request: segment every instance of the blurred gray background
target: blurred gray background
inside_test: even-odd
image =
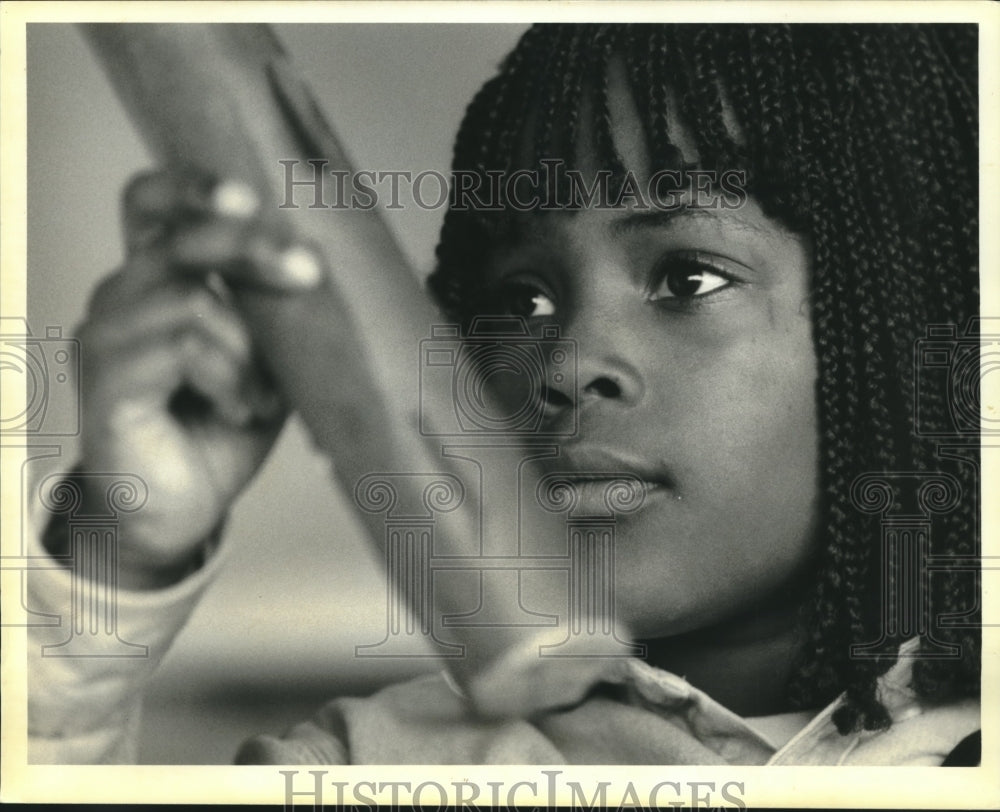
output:
[[[263,472],[241,499],[229,524],[230,565],[201,603],[167,657],[149,692],[140,757],[144,763],[228,763],[241,739],[258,732],[277,732],[310,714],[323,700],[339,695],[367,693],[392,680],[437,667],[432,660],[380,661],[355,659],[354,645],[380,641],[385,631],[385,582],[381,565],[370,551],[342,496],[329,483],[325,462],[312,452],[299,426],[292,424]],[[56,325],[69,335],[81,318],[93,285],[122,260],[118,198],[128,177],[152,164],[77,31],[68,25],[31,24],[28,35],[28,319],[35,336]],[[525,28],[519,25],[396,25],[280,25],[277,30],[359,168],[448,171],[452,141],[466,104]],[[429,272],[442,212],[408,208],[387,213],[389,223],[417,270]],[[66,443],[59,465],[71,465],[77,450]]]

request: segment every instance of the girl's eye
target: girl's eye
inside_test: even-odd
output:
[[[510,283],[503,288],[498,297],[501,310],[505,315],[519,316],[527,319],[545,317],[554,315],[556,308],[553,299],[546,293],[534,285],[526,283]]]
[[[668,257],[657,269],[653,285],[648,296],[649,301],[657,301],[665,299],[691,299],[702,297],[731,285],[733,280],[709,258],[697,254]]]

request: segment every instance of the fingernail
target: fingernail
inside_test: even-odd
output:
[[[312,288],[318,286],[323,278],[323,270],[319,260],[313,252],[301,246],[294,246],[285,250],[280,254],[278,264],[283,282],[297,288]]]
[[[251,217],[258,211],[259,205],[258,197],[254,189],[241,181],[231,180],[225,180],[213,189],[211,200],[211,207],[217,214],[237,219],[246,219]]]

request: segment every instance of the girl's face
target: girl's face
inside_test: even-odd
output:
[[[626,209],[526,215],[516,237],[494,253],[486,270],[493,301],[536,324],[559,324],[562,336],[576,341],[578,363],[576,388],[551,382],[557,421],[575,409],[579,432],[562,446],[559,470],[635,472],[651,486],[642,510],[617,518],[615,588],[619,615],[638,637],[665,637],[739,618],[752,619],[763,604],[774,605],[798,581],[814,547],[818,486],[818,434],[815,394],[816,368],[809,301],[811,269],[807,242],[765,215],[752,197],[740,209],[692,208],[669,214]],[[649,167],[641,132],[619,82],[612,76],[613,138],[628,167]],[[588,172],[589,136],[583,134],[584,173]]]
[[[639,637],[668,636],[725,620],[771,598],[798,575],[813,546],[818,461],[814,355],[809,304],[810,262],[804,241],[767,218],[752,199],[741,210],[693,209],[667,217],[646,212],[595,210],[530,218],[517,240],[494,257],[488,275],[498,300],[536,324],[559,324],[563,336],[576,342],[578,365],[576,390],[553,383],[556,420],[576,409],[578,434],[562,446],[559,470],[635,472],[653,487],[639,513],[618,517],[615,585],[620,616]]]

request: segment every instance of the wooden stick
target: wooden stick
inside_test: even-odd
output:
[[[265,217],[286,218],[296,233],[321,249],[332,272],[324,288],[301,297],[238,290],[238,304],[268,364],[289,402],[297,409],[318,447],[335,461],[335,473],[349,492],[370,472],[437,472],[459,474],[454,461],[442,457],[440,447],[422,437],[417,425],[443,419],[428,413],[427,392],[418,416],[419,344],[439,317],[377,211],[278,208],[285,195],[283,159],[328,159],[328,169],[350,170],[346,155],[271,30],[261,25],[82,25],[84,32],[135,125],[156,156],[169,165],[189,166],[251,183],[265,203]],[[581,697],[607,663],[597,660],[539,659],[537,630],[504,626],[478,632],[454,628],[454,634],[466,647],[466,656],[447,663],[476,711],[489,716],[529,713]],[[472,487],[454,531],[434,537],[437,555],[473,556],[479,554],[477,510],[482,498]],[[434,589],[435,613],[456,612],[462,599],[440,578]],[[536,523],[555,546],[565,551],[565,525],[558,515]],[[383,516],[366,515],[372,539],[384,537]],[[437,415],[451,408],[449,392],[434,393]],[[484,603],[508,597],[485,594]]]

